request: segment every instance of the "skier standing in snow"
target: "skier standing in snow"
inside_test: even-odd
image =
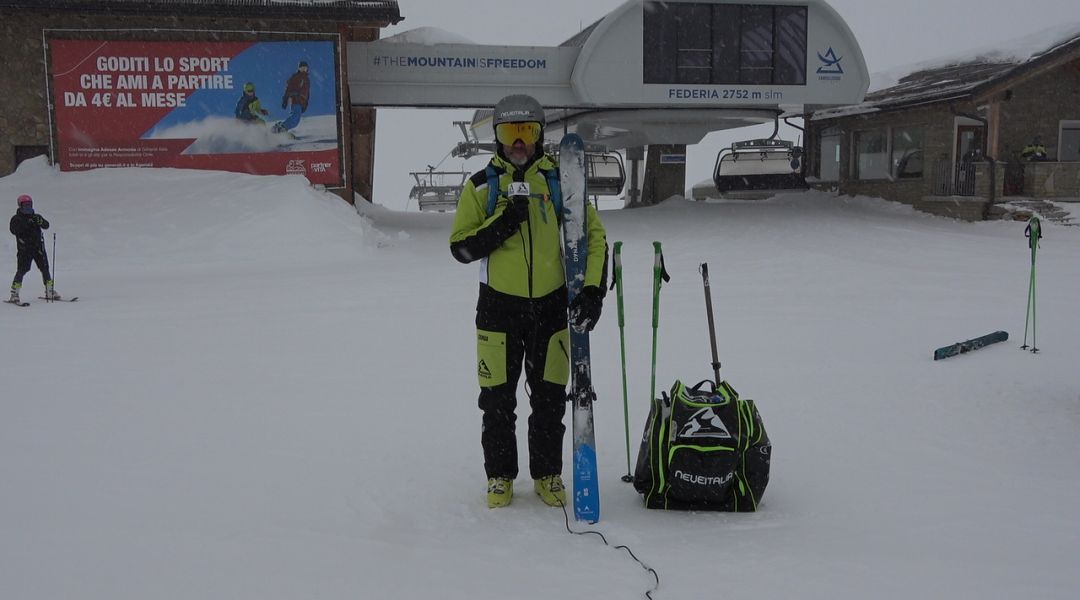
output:
[[[481,440],[488,480],[487,501],[490,509],[510,504],[519,465],[515,430],[518,380],[524,368],[531,413],[528,422],[529,469],[537,495],[549,506],[563,506],[567,499],[561,476],[567,382],[569,378],[569,338],[567,324],[590,331],[600,316],[606,280],[606,234],[594,207],[589,206],[588,267],[583,290],[568,308],[559,219],[548,182],[558,180],[556,160],[543,151],[545,118],[542,106],[528,95],[511,95],[497,102],[493,118],[497,149],[487,168],[470,177],[459,198],[450,240],[451,255],[462,263],[481,261],[480,289],[476,313],[477,341],[477,367],[480,389],[478,404],[483,413]],[[497,195],[489,195],[491,186],[497,186]]]
[[[263,117],[269,114],[267,110],[261,106],[261,102],[255,94],[255,85],[251,82],[246,82],[243,87],[243,91],[242,95],[238,100],[235,109],[235,117],[240,120],[246,123],[254,123],[265,124]]]
[[[44,217],[35,213],[31,196],[23,194],[17,198],[18,208],[9,225],[10,232],[17,237],[17,270],[13,280],[9,302],[20,303],[19,293],[24,275],[30,271],[32,261],[41,272],[45,288],[45,298],[57,300],[61,298],[54,290],[42,231],[49,228],[50,224]]]
[[[1023,148],[1021,152],[1021,157],[1028,161],[1044,161],[1048,160],[1047,152],[1045,146],[1042,144],[1040,136],[1036,135],[1033,139],[1033,141]]]
[[[300,122],[302,113],[307,111],[310,92],[310,82],[308,74],[309,67],[307,61],[300,61],[296,72],[287,81],[281,104],[281,108],[289,111],[289,115],[285,120],[274,125],[273,132],[278,133],[290,130],[296,127]]]

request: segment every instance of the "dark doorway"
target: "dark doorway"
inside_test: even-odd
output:
[[[15,168],[24,161],[42,155],[48,157],[49,153],[49,146],[41,145],[15,145],[14,150]]]

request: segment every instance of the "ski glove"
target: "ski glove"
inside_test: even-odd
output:
[[[529,199],[525,196],[513,196],[508,202],[505,213],[510,222],[515,225],[522,223],[528,219]]]
[[[603,293],[598,286],[588,285],[583,287],[569,307],[569,315],[568,320],[570,325],[576,332],[592,331],[600,317],[602,309]]]

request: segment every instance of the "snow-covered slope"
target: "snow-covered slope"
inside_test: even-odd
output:
[[[4,390],[0,400],[0,579],[3,598],[176,599],[507,598],[639,599],[653,582],[625,553],[603,547],[596,536],[568,536],[561,511],[542,506],[523,479],[511,508],[486,509],[472,347],[477,268],[453,262],[446,247],[451,215],[397,213],[366,206],[364,215],[295,179],[169,170],[117,170],[62,174],[33,162],[0,182],[0,203],[29,192],[57,234],[57,288],[80,302],[0,309]],[[758,202],[693,203],[677,199],[649,209],[602,212],[610,241],[624,241],[631,440],[635,447],[644,422],[649,382],[651,241],[662,240],[672,281],[663,290],[658,373],[661,386],[711,375],[699,262],[710,264],[723,373],[743,395],[757,399],[774,445],[773,479],[758,514],[683,514],[645,511],[627,483],[615,303],[611,300],[593,337],[603,521],[595,527],[616,544],[627,544],[662,577],[656,600],[738,595],[760,598],[1072,598],[1080,585],[1074,559],[1080,547],[1080,435],[1078,229],[1048,225],[1039,261],[1039,356],[1020,351],[1030,261],[1021,223],[962,223],[926,216],[887,202],[804,193]],[[997,329],[1010,331],[1009,342],[945,361],[931,361],[933,348]],[[14,268],[14,238],[6,237],[0,251]],[[32,271],[24,296],[37,296],[41,283]]]

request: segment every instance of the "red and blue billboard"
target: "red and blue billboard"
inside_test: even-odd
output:
[[[339,85],[334,41],[249,42],[167,42],[52,39],[49,43],[51,53],[52,89],[59,164],[62,170],[82,170],[106,167],[168,167],[223,170],[266,175],[302,174],[315,183],[337,188],[344,185],[340,138]]]

